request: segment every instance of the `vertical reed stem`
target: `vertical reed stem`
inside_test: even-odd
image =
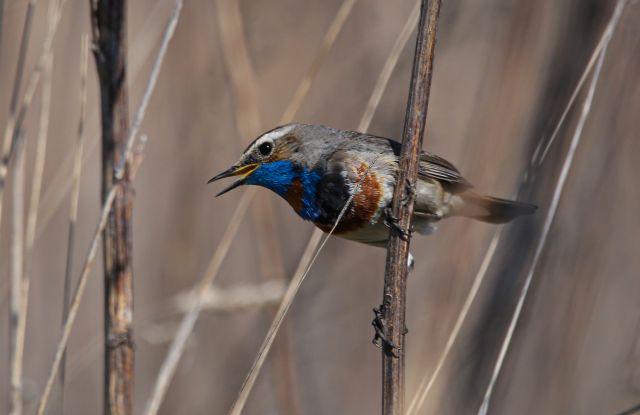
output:
[[[413,212],[415,196],[415,189],[426,119],[431,81],[437,29],[441,0],[432,0],[429,8],[426,0],[423,0],[421,10],[414,62],[404,127],[401,155],[390,220],[395,222],[391,229],[387,255],[383,302],[380,310],[386,337],[398,348],[383,346],[382,361],[383,365],[382,376],[383,388],[382,411],[384,415],[401,415],[404,410],[404,346],[407,264],[409,249],[411,218]]]
[[[103,242],[105,290],[105,335],[104,414],[130,415],[133,410],[133,385],[134,349],[131,330],[133,308],[132,277],[132,228],[131,221],[133,202],[133,191],[130,181],[129,166],[126,165],[121,177],[117,170],[124,160],[129,132],[128,101],[126,82],[126,0],[91,0],[91,14],[94,51],[100,84],[102,120],[102,198],[103,204],[113,185],[120,184],[103,235]]]

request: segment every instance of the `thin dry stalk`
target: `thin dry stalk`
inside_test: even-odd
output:
[[[89,38],[87,34],[83,34],[81,42],[81,52],[80,75],[81,73],[79,104],[80,110],[78,125],[77,136],[74,154],[74,162],[72,178],[72,187],[69,210],[69,219],[66,262],[63,288],[62,325],[67,320],[69,309],[69,304],[71,293],[71,284],[72,270],[75,247],[75,231],[77,219],[78,206],[80,186],[80,175],[82,168],[82,158],[84,143],[84,131],[86,111],[87,91],[87,78],[89,47]],[[66,348],[65,348],[62,358],[59,378],[61,395],[60,402],[61,412],[64,413],[64,392],[66,368]]]
[[[238,396],[234,402],[229,412],[230,415],[240,415],[245,405],[252,388],[263,365],[279,329],[302,283],[322,248],[337,225],[349,204],[353,195],[343,209],[331,231],[324,240],[318,249],[315,249],[321,241],[322,232],[315,229],[308,242],[303,255],[286,291],[275,317],[259,350],[252,366],[240,389]]]
[[[383,386],[382,413],[387,415],[404,413],[404,351],[407,265],[409,250],[411,219],[413,211],[419,159],[421,154],[430,91],[438,21],[441,4],[440,0],[431,1],[423,0],[416,44],[416,49],[404,127],[402,146],[399,162],[399,171],[393,197],[392,210],[392,228],[388,244],[383,300],[380,310],[384,334],[391,344],[382,341],[382,382]]]
[[[22,397],[23,337],[19,335],[25,324],[25,316],[23,312],[22,300],[23,286],[22,280],[24,255],[24,214],[25,180],[25,165],[24,142],[20,138],[15,147],[15,159],[13,164],[12,191],[12,210],[10,260],[11,289],[10,296],[10,360],[11,364],[10,371],[10,415],[22,415]]]
[[[541,236],[536,247],[532,263],[528,272],[516,306],[499,352],[490,381],[485,392],[483,400],[478,412],[479,415],[487,415],[493,391],[510,345],[530,287],[538,262],[545,247],[548,235],[554,220],[569,172],[571,168],[574,156],[581,139],[583,129],[590,112],[596,88],[610,39],[613,32],[611,31],[600,53],[582,109],[569,149],[565,157],[543,226]],[[622,0],[617,5],[614,14],[617,23],[626,2]]]
[[[260,116],[258,106],[257,90],[255,76],[245,37],[242,17],[240,9],[239,0],[216,0],[217,19],[224,60],[233,93],[235,121],[237,130],[245,139],[252,137],[260,131]]]
[[[380,73],[375,87],[366,106],[365,112],[361,119],[360,123],[358,127],[358,131],[366,131],[368,128],[378,107],[387,84],[393,72],[401,54],[415,28],[420,16],[420,10],[421,0],[417,0],[409,15],[409,17],[397,38],[396,39]]]
[[[41,54],[35,67],[31,73],[20,107],[17,106],[19,90],[18,82],[14,83],[15,109],[12,98],[12,108],[6,123],[2,153],[2,157],[0,160],[0,222],[2,217],[2,210],[4,190],[8,169],[8,165],[12,156],[12,152],[16,142],[21,135],[22,125],[23,123],[38,85],[41,79],[42,71],[44,67],[46,56],[50,53],[66,0],[60,0],[57,10],[52,29],[48,31]],[[24,68],[19,66],[16,77],[20,76],[21,79]],[[31,0],[28,7],[35,6],[36,0]],[[26,44],[22,44],[21,49],[26,48]],[[29,23],[29,33],[31,23]],[[23,32],[23,41],[25,36]]]
[[[283,115],[281,120],[281,124],[291,122],[298,111],[311,86],[312,83],[326,58],[343,26],[350,14],[357,0],[345,0],[342,4],[330,26],[323,40],[322,44],[311,65],[307,73],[299,85]]]
[[[290,296],[285,295],[281,303],[280,309],[285,314],[278,314],[274,319],[249,372],[231,409],[231,413],[241,413],[268,354],[272,343],[298,289],[326,242],[328,237],[320,244],[322,233],[319,229],[315,229],[312,233],[292,279],[286,293],[292,292]],[[400,53],[405,46],[409,38],[406,34],[407,28],[410,24],[406,23],[385,62],[375,85],[367,106],[358,127],[360,131],[366,131],[379,104],[381,98],[399,58]],[[348,207],[353,197],[357,192],[358,185],[345,205],[343,211]],[[412,20],[412,15],[409,15],[408,23]],[[367,171],[360,180],[367,176]],[[340,220],[341,214],[336,222]]]
[[[233,91],[236,128],[242,138],[252,138],[259,134],[261,121],[258,106],[258,96],[255,76],[245,37],[239,0],[217,0],[218,24],[227,71]],[[271,198],[263,198],[260,203],[252,203],[252,217],[255,225],[260,255],[260,268],[263,280],[283,282],[285,270],[280,245],[277,241],[278,230],[276,224]],[[300,412],[297,400],[297,385],[293,363],[293,356],[289,343],[290,331],[285,327],[283,335],[278,339],[272,362],[274,383],[279,404],[283,413],[293,415]],[[270,320],[275,316],[276,308],[270,307]]]
[[[130,84],[136,83],[144,63],[148,62],[155,50],[147,45],[159,43],[164,33],[166,22],[166,17],[173,9],[174,0],[161,0],[154,3],[145,20],[140,27],[140,31],[131,44],[129,55],[129,80]],[[67,193],[71,188],[71,181],[67,179],[72,175],[74,154],[69,152],[49,179],[42,200],[41,206],[47,206],[41,213],[36,233],[36,240],[40,237],[61,205],[65,202]],[[99,147],[99,140],[89,140],[84,148],[83,164],[87,163]],[[97,121],[97,114],[95,108],[87,112],[87,126],[92,125]]]
[[[30,201],[26,232],[26,245],[25,252],[26,256],[25,265],[25,274],[24,278],[26,286],[28,287],[30,278],[32,261],[31,258],[35,240],[35,232],[37,221],[46,155],[50,114],[51,94],[52,82],[51,82],[53,59],[53,53],[48,53],[44,60],[42,81],[40,122],[38,135],[36,145],[36,152],[32,180]],[[56,1],[52,1],[50,5],[50,16],[49,30],[51,30],[56,11]],[[28,296],[23,300],[26,307]]]
[[[4,16],[4,0],[0,0],[0,61],[1,63],[2,49],[3,30]]]
[[[534,154],[534,162],[536,159],[538,164],[542,164],[549,150],[556,138],[572,106],[594,65],[603,48],[608,44],[613,32],[619,21],[622,11],[627,0],[623,0],[617,4],[616,8],[604,31],[579,80],[559,121],[541,153]],[[540,155],[538,159],[538,154]]]
[[[24,73],[25,62],[31,33],[33,16],[36,4],[36,0],[29,0],[24,22],[15,73],[10,105],[9,116],[7,122],[2,151],[2,158],[0,161],[0,225],[2,217],[2,205],[3,195],[10,157],[11,150],[14,141],[13,132],[20,90]]]
[[[184,316],[181,322],[180,327],[161,366],[152,392],[146,404],[144,414],[149,415],[157,413],[163,400],[189,336],[199,315],[199,311],[194,314],[190,313]],[[281,123],[290,122],[300,106],[309,89],[304,85],[312,83],[320,66],[327,54],[324,49],[330,49],[333,45],[346,20],[344,15],[345,3],[351,3],[353,0],[345,0],[324,38],[323,45],[318,54],[323,59],[316,58],[298,86],[293,98],[281,119]],[[221,240],[214,253],[209,269],[214,259],[220,256],[222,261],[226,255],[226,246],[235,238],[238,227],[231,228],[232,221],[225,231]],[[250,202],[255,194],[255,188],[249,188],[244,191],[241,197],[241,203],[245,201]],[[208,278],[212,283],[217,275],[217,271],[211,278],[206,273],[202,281]],[[198,301],[194,302],[194,308],[200,308],[203,301],[201,297]],[[195,292],[205,295],[207,291],[203,289],[198,289],[202,284],[195,288]],[[236,218],[237,211],[241,205],[239,205],[231,218]],[[247,209],[237,216],[242,219]],[[299,103],[294,107],[293,100]],[[220,255],[224,249],[225,255]],[[352,6],[346,10],[351,11]],[[336,22],[340,22],[339,26]]]
[[[71,181],[67,179],[72,175],[74,156],[74,152],[69,152],[51,177],[48,177],[48,184],[45,189],[42,199],[36,233],[36,240],[39,238],[65,199],[66,194],[71,188]],[[162,13],[172,1],[168,0],[161,0],[155,4],[141,28],[141,34],[137,36],[130,51],[130,75],[131,81],[137,78],[143,66],[142,62],[147,62],[153,50],[144,45],[157,43],[155,39],[163,36],[164,23],[156,24],[165,17]],[[83,152],[83,164],[87,162],[93,153],[98,147],[98,140],[90,140]],[[0,301],[1,303],[7,294],[8,280],[0,280]],[[93,110],[87,118],[89,125],[96,114]]]
[[[238,229],[254,195],[256,189],[251,188],[244,192],[233,215],[209,264],[203,278],[194,291],[193,297],[194,301],[189,311],[183,318],[159,373],[153,391],[144,410],[144,414],[156,414],[159,408],[174,373],[188,339],[192,331],[209,291],[209,287],[214,280],[227,253],[233,239]]]
[[[93,262],[95,258],[99,244],[99,239],[107,220],[108,214],[112,207],[119,184],[117,181],[107,195],[102,206],[99,222],[95,231],[78,281],[70,303],[69,313],[64,325],[51,368],[49,372],[43,393],[38,405],[37,414],[43,415],[47,405],[54,380],[58,372],[71,330],[75,320]],[[123,159],[123,163],[131,162],[133,155],[133,142],[144,117],[147,103],[154,89],[160,69],[164,60],[168,46],[172,38],[182,10],[183,0],[176,0],[173,12],[169,19],[147,84],[143,95],[143,99],[135,115],[133,124],[128,136],[126,150]],[[116,178],[118,178],[118,173],[124,170],[116,170]]]
[[[30,0],[27,6],[23,27],[16,68],[10,106],[10,114],[15,114],[18,102],[20,89],[23,77],[26,58],[32,29],[33,17],[35,9],[38,0]],[[5,141],[4,146],[8,145]]]
[[[24,226],[24,212],[25,180],[26,173],[24,132],[19,130],[15,142],[11,143],[11,147],[15,147],[16,157],[14,169],[14,185],[12,235],[12,265],[11,269],[12,291],[11,310],[14,317],[11,321],[11,414],[22,414],[22,382],[23,362],[28,306],[28,296],[30,283],[31,255],[33,247],[33,230],[35,226],[34,206],[36,212],[42,180],[50,109],[51,85],[50,79],[52,60],[52,55],[49,51],[43,59],[43,70],[46,81],[42,93],[42,103],[40,123],[40,129],[36,146],[36,155],[32,186],[32,193],[27,221],[26,237]],[[26,51],[26,46],[31,28],[31,15],[36,3],[30,3],[25,24],[24,48],[21,48],[16,78],[16,83],[10,109],[11,115],[15,114],[18,102],[19,86],[22,76]],[[49,37],[55,20],[57,10],[56,3],[52,2],[49,7],[47,36]],[[12,296],[19,295],[19,299]]]
[[[100,236],[106,224],[109,212],[115,198],[117,186],[114,186],[106,198],[101,215],[84,264],[69,307],[69,313],[63,328],[60,341],[59,341],[53,363],[48,376],[42,396],[38,405],[37,414],[44,415],[52,387],[66,348],[71,329],[77,315],[84,290],[88,281],[88,276],[96,256],[99,245]]]
[[[419,413],[424,403],[450,352],[454,344],[477,294],[492,260],[499,242],[502,230],[500,229],[494,233],[479,269],[475,276],[470,290],[465,300],[441,355],[431,376],[425,375],[422,379],[413,398],[412,399],[406,413],[408,415],[414,415]]]
[[[202,305],[202,309],[220,313],[229,313],[246,309],[263,307],[279,303],[283,297],[286,287],[282,281],[276,281],[272,280],[266,282],[254,284],[238,284],[225,288],[209,287]],[[178,295],[175,299],[176,313],[181,314],[189,312],[195,299],[193,297],[193,292]]]

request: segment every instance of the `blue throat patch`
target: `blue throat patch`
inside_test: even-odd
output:
[[[301,208],[298,213],[303,219],[314,221],[320,216],[320,211],[316,204],[316,189],[321,176],[319,172],[308,170],[297,170],[291,161],[287,160],[281,160],[260,165],[245,181],[246,184],[256,185],[268,188],[284,198],[295,179],[299,179],[302,185],[303,193]]]

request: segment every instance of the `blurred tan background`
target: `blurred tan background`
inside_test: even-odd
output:
[[[460,336],[421,414],[476,414],[501,341],[531,259],[584,94],[580,95],[546,160],[521,182],[537,146],[548,140],[613,10],[613,0],[451,0],[443,2],[425,148],[450,160],[483,192],[538,203],[536,216],[505,226],[498,250]],[[235,1],[187,1],[142,128],[149,140],[135,185],[134,248],[136,375],[136,414],[142,411],[180,316],[175,300],[199,281],[240,198],[240,190],[214,199],[220,185],[204,185],[209,178],[229,166],[254,137],[243,135],[255,125],[261,131],[275,126],[317,53],[342,1],[242,0],[238,4],[246,47],[256,84],[247,97],[239,96],[231,83],[237,74],[225,64],[223,23],[236,24],[223,14]],[[640,190],[637,167],[640,162],[640,5],[633,1],[626,9],[611,42],[590,115],[560,205],[492,401],[490,414],[618,414],[640,403]],[[321,254],[292,307],[284,332],[256,385],[245,414],[370,414],[380,412],[380,352],[372,344],[371,309],[381,301],[385,251],[332,238]],[[214,285],[228,302],[202,313],[162,407],[162,414],[223,414],[229,408],[267,330],[283,279],[289,280],[313,228],[268,190],[259,191]],[[66,248],[69,179],[78,118],[80,36],[89,30],[87,1],[69,0],[54,44],[53,101],[38,237],[35,248],[25,355],[25,411],[31,413],[43,387],[59,335]],[[409,277],[407,392],[411,397],[425,373],[432,373],[496,227],[463,219],[442,222],[436,235],[412,240],[416,271]],[[355,130],[386,58],[415,1],[358,0],[323,63],[295,120]],[[69,345],[64,414],[90,414],[102,412],[102,261],[96,262]],[[137,107],[164,25],[174,3],[170,0],[137,0],[129,2],[129,83],[131,112]],[[74,270],[76,279],[99,213],[99,101],[94,61],[90,56],[87,125]],[[368,131],[390,137],[401,137],[414,44],[410,38]],[[26,0],[5,0],[0,55],[0,126],[6,121]],[[0,412],[8,408],[8,265],[11,189],[9,185],[0,235]],[[48,0],[37,5],[27,64],[30,73],[43,44]],[[28,178],[31,173],[40,106],[38,93],[26,121]],[[259,120],[253,126],[236,125],[236,111],[254,97]],[[48,413],[63,413],[56,388]],[[230,304],[253,293],[256,301]]]

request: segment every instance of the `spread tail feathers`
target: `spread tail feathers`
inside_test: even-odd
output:
[[[487,196],[482,195],[469,191],[465,191],[453,197],[460,199],[453,201],[453,215],[469,217],[482,221],[492,223],[505,223],[517,217],[534,213],[538,206],[530,204]]]

